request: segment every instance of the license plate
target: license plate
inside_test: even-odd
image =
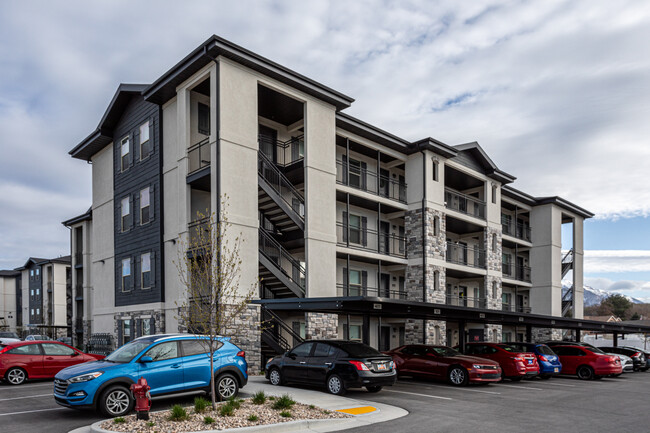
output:
[[[385,364],[378,364],[377,366],[377,370],[379,371],[383,371],[387,370],[387,365]]]
[[[554,368],[554,372],[557,373],[559,372],[559,368]]]
[[[533,364],[533,360],[531,359],[528,360],[528,365],[532,365]]]

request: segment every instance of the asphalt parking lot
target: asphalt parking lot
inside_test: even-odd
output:
[[[520,432],[525,431],[619,432],[646,431],[650,428],[650,419],[647,414],[650,397],[650,372],[627,374],[620,377],[586,382],[571,378],[559,378],[543,381],[538,379],[516,383],[508,381],[487,386],[473,386],[458,388],[436,382],[403,378],[394,386],[373,394],[362,391],[349,391],[349,397],[389,404],[406,409],[410,414],[397,420],[346,431],[351,432],[393,433],[402,431],[415,432]],[[56,405],[52,397],[52,381],[39,381],[16,387],[0,384],[0,430],[4,433],[24,433],[40,431],[51,433],[66,433],[76,428],[88,425],[102,418],[94,412],[70,410]],[[176,403],[191,405],[194,395],[154,401],[152,410],[162,410]]]

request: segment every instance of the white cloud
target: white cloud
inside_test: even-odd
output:
[[[584,256],[584,274],[597,273],[618,273],[641,272],[650,272],[650,250],[586,250]]]

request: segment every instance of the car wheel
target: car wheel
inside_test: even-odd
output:
[[[215,387],[218,401],[223,401],[233,397],[237,396],[239,388],[237,380],[232,374],[226,373],[219,376],[215,384]]]
[[[105,392],[104,392],[100,401],[100,411],[105,415],[109,417],[117,417],[126,415],[131,411],[134,403],[131,392],[126,387],[119,385],[109,387]]]
[[[338,375],[334,374],[327,379],[327,388],[330,393],[337,395],[344,395],[346,391],[342,379]]]
[[[578,378],[582,380],[590,380],[594,378],[594,373],[592,368],[588,366],[582,366],[578,368],[577,373],[576,373]]]
[[[5,378],[9,384],[14,385],[19,385],[25,382],[27,378],[26,370],[16,367],[8,370],[6,374],[5,373]]]
[[[464,386],[468,383],[469,379],[467,371],[461,367],[454,367],[449,370],[448,375],[448,379],[451,384],[455,386]]]
[[[280,371],[278,368],[272,368],[269,373],[269,380],[272,385],[277,386],[283,385],[284,382]]]
[[[367,386],[366,388],[368,392],[372,393],[376,393],[382,390],[383,387],[381,386]]]

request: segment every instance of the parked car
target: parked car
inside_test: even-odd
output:
[[[632,349],[641,352],[644,356],[646,360],[646,365],[643,367],[641,367],[641,371],[647,371],[650,367],[650,351],[649,351],[642,349],[637,348],[633,346],[618,346],[622,348]]]
[[[212,374],[210,372],[210,358],[205,336],[186,334],[161,334],[138,338],[122,346],[101,361],[70,367],[62,370],[55,376],[54,387],[54,399],[59,405],[79,409],[97,409],[106,416],[113,417],[122,416],[131,411],[134,405],[134,399],[129,389],[140,377],[144,377],[151,388],[149,392],[153,396],[167,395],[196,390],[209,391]],[[214,354],[214,368],[213,373],[216,377],[215,387],[218,401],[237,396],[240,388],[246,385],[248,378],[245,352],[229,341],[230,338],[223,337],[218,339],[220,346]]]
[[[553,376],[559,375],[562,369],[562,365],[559,358],[551,348],[545,344],[541,343],[524,343],[519,342],[515,343],[506,343],[509,345],[516,348],[520,352],[531,352],[535,354],[540,368],[540,378],[544,379],[548,379]]]
[[[616,356],[619,358],[622,368],[622,373],[618,374],[612,374],[611,377],[617,377],[624,373],[630,373],[634,371],[634,363],[633,359],[628,356],[621,354],[606,352],[606,354]]]
[[[487,383],[500,381],[502,371],[498,362],[482,358],[464,355],[452,348],[444,346],[418,345],[405,345],[384,353],[391,356],[395,364],[398,376],[405,375],[437,379],[447,381],[452,385],[463,386],[469,383]]]
[[[562,370],[562,374],[575,375],[581,380],[599,379],[604,376],[619,374],[623,372],[619,357],[612,355],[608,355],[596,348],[596,349],[579,345],[557,345],[553,349],[560,359],[563,366]]]
[[[9,332],[3,331],[4,332],[0,332],[0,344],[6,344],[14,342],[21,341],[17,333],[13,332]]]
[[[331,394],[344,395],[347,389],[365,387],[370,392],[379,392],[383,386],[390,386],[394,384],[397,376],[392,358],[379,352],[370,346],[361,343],[342,340],[311,340],[300,344],[284,354],[270,358],[266,365],[266,378],[274,385],[293,383],[313,384],[325,386]]]
[[[465,349],[464,354],[492,360],[500,364],[502,371],[502,377],[517,381],[523,378],[528,378],[537,376],[540,371],[536,356],[533,352],[523,352],[514,347],[507,344],[500,343],[480,342],[475,343],[467,343]]]
[[[66,367],[103,358],[98,355],[90,355],[62,343],[51,341],[19,341],[5,345],[0,350],[0,377],[12,385],[19,385],[30,379],[52,378],[61,370]]]
[[[633,370],[638,371],[643,369],[647,369],[647,362],[645,354],[641,351],[637,349],[632,349],[621,347],[600,347],[600,349],[607,353],[620,354],[632,358],[633,364]]]
[[[72,344],[72,338],[70,337],[61,337],[56,340],[57,341],[58,341],[71,346]]]
[[[36,334],[32,334],[34,335],[28,335],[25,339],[24,341],[49,341],[52,339],[45,335]]]

